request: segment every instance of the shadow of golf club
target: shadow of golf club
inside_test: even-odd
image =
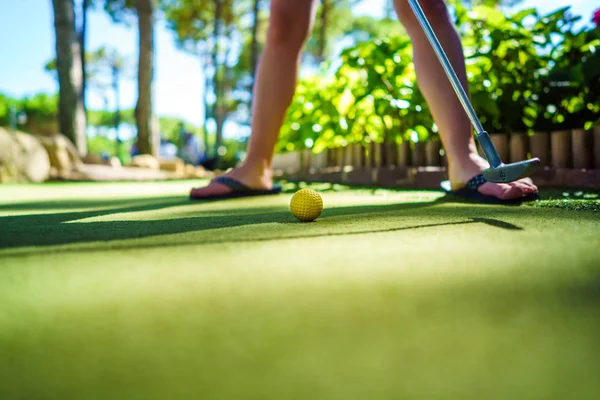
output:
[[[416,230],[420,229],[441,227],[448,226],[457,226],[477,223],[481,223],[498,228],[509,230],[524,230],[521,227],[505,222],[492,219],[482,218],[474,218],[465,221],[415,225],[383,229],[376,229],[358,230],[346,232],[337,232],[297,235],[270,237],[246,238],[231,240],[210,240],[199,243],[195,242],[192,244],[208,245],[212,244],[239,243],[264,242],[290,240],[350,236],[370,234],[388,233],[409,230]]]

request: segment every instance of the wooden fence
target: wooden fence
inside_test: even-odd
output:
[[[437,189],[441,180],[446,179],[447,158],[440,142],[434,140],[420,143],[405,142],[399,143],[386,143],[352,144],[345,147],[331,148],[315,155],[309,150],[281,154],[277,154],[274,159],[274,168],[278,177],[293,180],[320,181],[360,185],[430,189]],[[532,135],[516,134],[492,134],[492,139],[500,155],[504,162],[514,162],[533,157],[539,157],[543,166],[533,176],[539,186],[546,186],[600,189],[600,126],[588,131],[580,129],[549,132],[538,132]]]

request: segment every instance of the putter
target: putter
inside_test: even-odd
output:
[[[476,137],[484,152],[487,159],[491,167],[482,171],[484,178],[488,181],[498,183],[511,182],[530,175],[536,169],[540,163],[539,158],[534,158],[527,160],[509,164],[504,164],[501,159],[489,135],[484,129],[474,110],[472,105],[464,89],[433,30],[420,5],[417,0],[407,0],[410,5],[436,54],[451,84],[474,128],[476,132]]]

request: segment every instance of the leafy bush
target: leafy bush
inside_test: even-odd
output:
[[[468,65],[469,81],[474,105],[483,122],[490,130],[498,132],[523,132],[530,129],[545,130],[588,128],[596,122],[600,97],[597,89],[600,68],[599,55],[596,49],[600,42],[597,30],[584,27],[576,31],[575,24],[581,18],[569,14],[569,6],[546,15],[541,15],[534,9],[523,10],[511,16],[506,16],[496,9],[480,6],[468,11],[457,7],[457,18],[463,27],[467,27],[463,33]]]
[[[37,133],[47,133],[46,127],[50,126],[50,130],[55,129],[57,116],[58,100],[58,95],[54,94],[39,93],[29,97],[27,96],[20,99],[16,99],[0,93],[0,126],[8,126],[10,123],[10,110],[13,106],[17,112],[24,113],[27,117],[24,129]],[[44,132],[35,132],[40,129]]]
[[[588,128],[599,122],[600,100],[600,30],[589,27],[575,28],[580,18],[572,15],[566,7],[541,16],[536,9],[525,9],[508,17],[494,7],[478,6],[467,9],[458,2],[453,7],[453,14],[459,27],[465,51],[470,92],[475,110],[489,132],[527,132],[533,130]],[[362,43],[345,50],[341,56],[341,65],[332,76],[312,76],[301,81],[285,121],[277,151],[311,148],[314,152],[351,143],[412,140],[421,141],[435,138],[437,130],[422,94],[418,88],[412,61],[412,47],[407,36],[396,36]]]

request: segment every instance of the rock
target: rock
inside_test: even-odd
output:
[[[119,158],[117,157],[112,157],[109,162],[109,165],[114,168],[121,168],[122,166],[122,164]]]
[[[21,175],[29,182],[43,182],[49,178],[50,167],[50,163],[48,155],[43,146],[35,136],[20,132],[16,132],[16,137],[19,143],[20,153],[17,157],[18,162],[17,167]]]
[[[213,171],[209,171],[205,170],[203,172],[199,174],[198,178],[209,179],[213,179],[216,177]]]
[[[85,164],[100,165],[107,165],[108,163],[102,156],[102,155],[95,153],[88,153],[82,160]]]
[[[67,176],[74,170],[80,169],[84,163],[72,142],[65,136],[61,134],[56,134],[51,136],[37,136],[46,150],[49,157],[51,166],[56,168],[58,175],[63,176]]]
[[[186,164],[184,168],[184,177],[187,179],[193,179],[197,177],[196,174],[196,169],[193,165],[189,164]]]
[[[0,129],[0,165],[8,165],[14,159],[16,150],[15,142],[11,134],[7,131],[1,128]]]
[[[194,167],[194,166],[190,164],[186,164],[188,165],[185,165],[185,169],[184,178],[187,179],[193,179],[204,178],[208,177],[207,171],[201,166]]]
[[[60,173],[69,173],[74,169],[66,149],[58,148],[51,153],[50,159],[52,164],[56,163],[55,165],[57,169]]]
[[[82,167],[81,171],[77,171],[80,176],[72,176],[70,180],[99,181],[149,181],[166,180],[170,179],[169,173],[155,169],[150,169],[135,167],[130,167],[114,168],[110,166],[102,165],[95,165],[89,164]]]
[[[143,155],[138,155],[133,157],[131,162],[128,166],[148,169],[152,169],[159,170],[160,168],[160,162],[152,155],[145,154]]]
[[[159,159],[160,166],[159,169],[163,171],[171,172],[178,178],[183,178],[185,174],[185,164],[183,160],[179,158],[175,158],[171,159]]]
[[[201,166],[198,166],[194,169],[196,169],[196,178],[211,178],[212,176],[205,168]]]
[[[47,153],[37,137],[23,132],[10,132],[0,128],[0,182],[43,182],[49,178],[50,170],[50,161]]]
[[[19,179],[18,172],[15,164],[9,163],[11,164],[0,164],[0,183],[6,183],[17,182]]]
[[[200,166],[196,166],[196,167],[190,164],[186,164],[184,168],[184,172],[183,177],[185,179],[192,179],[207,178],[212,177],[212,174],[205,170],[204,167]]]
[[[50,175],[49,173],[50,179],[52,179],[60,178],[60,175],[58,171],[55,167],[51,167],[50,170]]]

